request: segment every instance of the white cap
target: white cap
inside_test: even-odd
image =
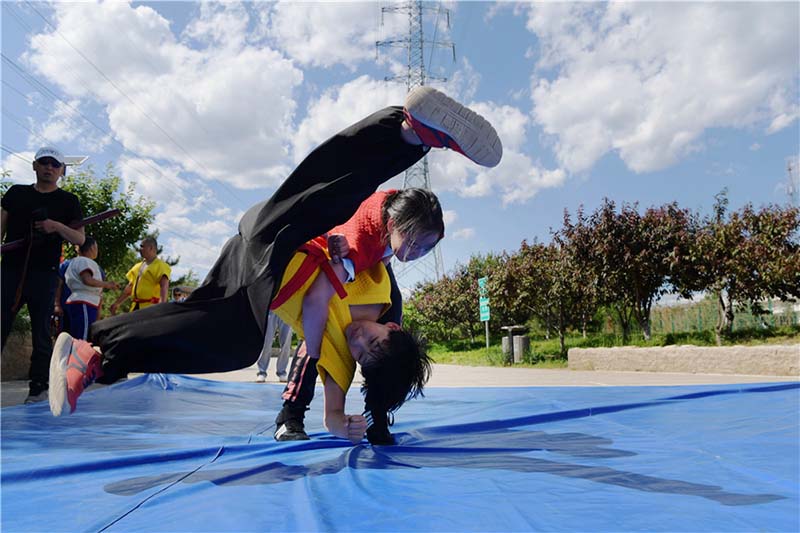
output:
[[[64,165],[65,161],[65,157],[58,149],[51,147],[42,147],[36,152],[35,157],[35,161],[45,157],[50,157],[57,160],[60,164]]]

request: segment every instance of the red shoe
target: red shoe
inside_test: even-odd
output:
[[[493,167],[499,163],[502,157],[502,144],[495,130],[489,122],[478,114],[442,93],[430,87],[422,86],[414,89],[407,95],[404,112],[407,121],[424,145],[436,148],[446,148],[459,152],[482,166]]]
[[[63,331],[56,340],[50,364],[50,375],[49,380],[50,386],[49,401],[52,414],[59,417],[69,405],[69,414],[75,411],[77,400],[84,390],[98,378],[103,375],[101,365],[101,355],[86,341],[74,339],[67,333]]]

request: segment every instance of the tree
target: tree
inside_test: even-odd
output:
[[[627,213],[627,220],[617,215],[615,202],[605,198],[603,204],[591,215],[591,225],[594,238],[594,265],[597,282],[599,302],[607,306],[615,312],[622,330],[623,344],[626,344],[629,338],[634,309],[634,301],[626,270],[631,258],[631,249],[630,237],[625,233],[630,230],[631,213]]]
[[[747,288],[746,297],[752,309],[756,311],[762,311],[761,305],[764,299],[777,297],[783,301],[800,298],[800,244],[798,240],[800,229],[800,209],[792,206],[768,206],[756,211],[749,204],[740,212],[744,227],[749,236],[747,257],[751,261],[749,271],[751,275]]]
[[[103,177],[96,177],[92,167],[78,171],[64,178],[61,184],[62,188],[78,196],[85,216],[91,215],[115,208],[121,211],[120,215],[92,225],[85,228],[86,234],[94,237],[100,245],[100,256],[98,260],[110,276],[117,279],[123,277],[131,265],[128,254],[131,246],[146,234],[148,227],[154,219],[153,210],[155,206],[154,202],[134,197],[134,188],[131,184],[125,191],[121,191],[121,179],[115,174],[113,166],[109,164]],[[67,258],[75,255],[74,250],[65,250]]]
[[[796,207],[768,206],[756,211],[749,203],[739,211],[728,213],[727,190],[716,195],[712,216],[704,218],[692,243],[688,265],[683,270],[681,285],[684,289],[709,291],[717,301],[718,318],[715,330],[717,343],[721,344],[723,335],[732,333],[736,307],[750,306],[755,314],[763,312],[761,301],[774,297],[784,300],[800,296],[800,251],[797,240],[800,216]]]
[[[527,322],[533,315],[545,326],[549,338],[550,318],[547,314],[549,309],[546,304],[547,292],[550,281],[542,265],[546,247],[535,240],[532,245],[523,240],[518,251],[513,254],[503,256],[500,263],[501,266],[489,280],[489,291],[493,315],[496,309],[501,309],[504,314],[505,322],[520,324]]]
[[[593,267],[595,261],[594,252],[595,237],[581,206],[577,211],[575,224],[571,223],[570,213],[565,209],[562,229],[555,235],[563,247],[567,266],[570,271],[575,295],[575,309],[580,317],[580,327],[583,338],[586,338],[588,323],[597,311],[599,296],[597,272]]]
[[[480,329],[479,305],[477,280],[481,277],[488,277],[491,281],[500,262],[500,258],[491,254],[486,256],[472,256],[466,265],[457,265],[451,274],[446,275],[437,281],[421,283],[416,287],[408,301],[408,307],[410,311],[404,320],[409,326],[423,332],[430,340],[452,340],[459,330],[462,335],[467,335],[474,341],[476,332]]]

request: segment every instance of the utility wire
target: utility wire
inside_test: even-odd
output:
[[[207,167],[198,161],[151,116],[110,78],[101,69],[57,29],[53,24],[48,21],[46,17],[33,6],[30,1],[26,0],[26,4],[60,37],[93,68],[105,80],[135,107],[160,131],[192,161],[205,170],[211,176],[211,172]],[[221,185],[238,201],[243,205],[246,205],[226,184],[218,180]]]
[[[437,47],[435,46],[438,29],[438,23],[439,17],[441,13],[441,2],[438,3],[437,13],[434,24],[434,32],[431,46],[430,47],[430,52],[429,56],[428,69],[429,73],[433,73],[432,62],[432,58],[434,50]]]
[[[34,78],[24,77],[31,84],[31,78],[35,82],[34,87],[39,86],[46,90],[48,94],[39,93],[45,96],[49,96],[53,101],[61,103],[79,115],[90,124],[103,134],[108,135],[111,140],[119,145],[123,150],[127,149],[114,137],[113,133],[98,125],[79,110],[70,104],[61,99]],[[139,158],[159,175],[181,189],[183,185],[166,176],[159,168],[150,163],[148,159],[142,155],[130,150],[126,150]],[[10,84],[4,78],[3,84],[7,86],[22,96],[27,99],[28,97],[17,88]],[[14,67],[20,70],[24,74],[28,73],[0,52],[1,57],[8,62]],[[15,120],[18,124],[35,136],[42,138],[26,126]],[[9,116],[14,116],[9,111]]]
[[[29,164],[33,162],[24,157],[20,155],[19,154],[18,152],[6,147],[7,146],[1,145],[0,144],[0,148],[1,150],[6,152],[10,155],[19,159]]]
[[[196,241],[189,236],[171,229],[167,226],[164,226],[157,228],[161,231],[172,234],[204,250],[208,250],[208,245]],[[16,151],[0,144],[0,149],[10,155],[30,164],[32,162],[22,156]],[[45,141],[48,139],[41,138]]]
[[[2,113],[22,128],[29,132],[34,137],[42,141],[42,144],[52,144],[48,139],[30,129],[24,122],[6,108],[2,107]],[[170,229],[164,226],[161,230],[169,232],[203,249],[208,249],[207,245],[199,243],[188,236]],[[21,156],[17,153],[4,147],[3,150],[27,163],[31,163],[27,159]],[[171,182],[180,188],[183,186],[162,173],[156,168],[156,172],[162,177]],[[138,173],[138,169],[134,168],[130,161],[120,161],[119,164],[126,166]],[[3,83],[13,89],[24,97],[27,97],[17,89],[3,80]],[[146,158],[141,161],[154,168]]]

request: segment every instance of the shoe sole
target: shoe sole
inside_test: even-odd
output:
[[[307,434],[303,433],[289,433],[289,432],[285,425],[282,424],[276,431],[274,434],[274,440],[281,442],[293,441],[310,440],[310,438]]]
[[[72,347],[72,338],[67,332],[62,332],[57,338],[51,358],[49,373],[49,392],[48,397],[51,413],[56,417],[60,416],[65,412],[70,414],[70,408],[68,400],[67,386],[67,377],[66,373],[68,362]]]
[[[493,126],[482,116],[435,89],[423,85],[413,90],[406,99],[406,110],[417,120],[427,126],[444,132],[456,142],[467,157],[479,164],[488,167],[495,167],[501,160],[503,151],[501,142]]]

